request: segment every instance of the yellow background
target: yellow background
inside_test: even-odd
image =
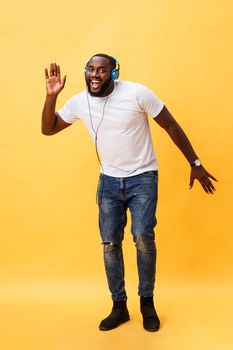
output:
[[[5,350],[56,350],[124,348],[169,350],[174,349],[232,349],[232,194],[232,99],[232,1],[200,1],[145,0],[109,1],[36,1],[8,1],[1,5],[0,24],[1,61],[0,70],[1,145],[0,260],[0,347]],[[44,69],[51,62],[60,63],[63,74],[67,74],[67,85],[59,97],[57,108],[61,107],[68,98],[85,87],[83,73],[84,66],[89,57],[98,52],[103,52],[117,57],[121,64],[121,79],[141,82],[151,88],[163,101],[184,129],[207,170],[220,180],[216,185],[217,191],[213,196],[205,194],[198,183],[189,191],[189,165],[163,130],[151,120],[151,131],[160,166],[157,241],[158,252],[157,281],[155,296],[157,309],[162,321],[162,328],[157,334],[150,334],[142,329],[137,292],[137,277],[135,251],[128,224],[125,234],[124,246],[128,300],[132,321],[111,332],[103,333],[98,330],[99,321],[110,311],[111,303],[103,266],[95,198],[99,169],[93,144],[83,125],[79,122],[51,138],[40,133],[41,112],[45,96]]]

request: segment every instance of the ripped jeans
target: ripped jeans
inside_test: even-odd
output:
[[[113,300],[118,301],[127,299],[124,276],[124,263],[122,249],[122,241],[124,237],[124,231],[127,221],[127,217],[126,213],[128,207],[131,214],[131,230],[136,248],[137,252],[137,264],[139,281],[138,292],[138,296],[149,297],[153,296],[155,280],[156,264],[156,252],[154,228],[156,224],[156,217],[155,217],[157,201],[158,172],[154,170],[142,173],[138,175],[123,178],[113,177],[103,174],[100,175],[98,186],[99,224],[103,247],[104,261],[108,284]]]

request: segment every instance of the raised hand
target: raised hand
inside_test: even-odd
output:
[[[190,189],[194,186],[193,185],[195,179],[199,181],[205,192],[209,194],[213,194],[216,189],[210,179],[210,178],[215,181],[217,181],[217,179],[207,172],[203,166],[202,165],[200,166],[191,168],[190,181],[189,187]]]
[[[50,66],[50,76],[46,67],[45,69],[45,75],[46,83],[47,95],[50,96],[57,96],[61,91],[64,88],[66,80],[66,76],[64,76],[61,80],[60,71],[60,66],[55,63],[51,63]]]

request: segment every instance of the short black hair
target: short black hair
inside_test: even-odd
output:
[[[92,56],[88,62],[89,63],[92,58],[98,56],[98,57],[102,57],[108,60],[111,65],[112,65],[113,69],[117,68],[116,67],[116,59],[113,57],[106,54],[98,53],[100,54],[96,54]]]

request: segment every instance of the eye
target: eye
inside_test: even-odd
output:
[[[106,71],[104,68],[101,68],[100,70],[100,74],[101,72],[102,74],[107,72]]]
[[[92,72],[93,71],[93,67],[88,66],[90,67],[86,68],[88,69],[88,72]]]

